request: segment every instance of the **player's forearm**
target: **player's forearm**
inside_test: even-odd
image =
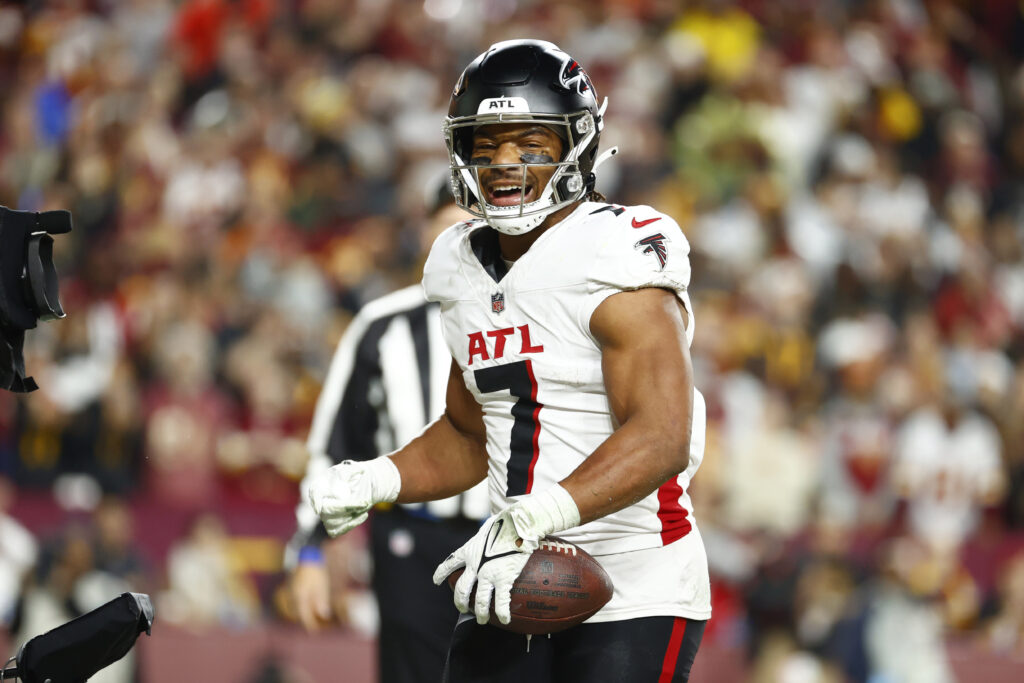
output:
[[[483,442],[458,430],[446,414],[426,428],[421,434],[399,450],[389,456],[398,468],[402,481],[398,502],[407,503],[442,499],[465,491],[483,479],[487,471],[487,457]]]
[[[639,418],[631,420],[620,427],[571,474],[560,483],[573,497],[579,510],[581,524],[606,516],[638,502],[656,490],[672,477],[686,469],[689,461],[689,447],[691,428],[689,413],[684,413],[659,427]]]

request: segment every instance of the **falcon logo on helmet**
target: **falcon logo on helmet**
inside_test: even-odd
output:
[[[513,40],[494,44],[464,70],[454,90],[443,128],[450,161],[452,190],[457,204],[504,234],[513,235],[523,234],[541,225],[549,215],[582,199],[594,188],[596,168],[614,149],[599,158],[597,152],[603,121],[604,105],[599,107],[593,85],[583,68],[567,54],[550,42],[534,40]],[[519,164],[493,164],[472,157],[474,131],[482,125],[534,123],[552,130],[564,143],[561,158],[542,163],[524,156]],[[524,185],[518,202],[499,206],[488,202],[480,182],[480,169],[502,169],[526,178],[531,166],[556,167],[544,188],[536,188],[535,198],[528,202]]]
[[[466,70],[461,75],[455,86],[453,90],[452,97],[453,99],[460,96],[465,92],[466,86]]]
[[[565,60],[563,68],[560,74],[560,81],[562,86],[567,90],[571,90],[575,89],[578,94],[583,95],[588,89],[592,89],[589,77],[577,61],[565,54]]]

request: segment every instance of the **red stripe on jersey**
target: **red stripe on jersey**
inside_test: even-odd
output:
[[[665,482],[658,490],[659,509],[657,515],[661,523],[662,529],[661,533],[662,543],[666,546],[688,534],[692,527],[688,519],[688,511],[679,503],[683,492],[682,488],[679,483],[678,475]]]
[[[531,385],[531,399],[536,405],[532,414],[534,429],[532,437],[532,457],[528,469],[526,493],[531,493],[534,480],[534,472],[536,464],[539,458],[539,438],[540,432],[539,413],[541,409],[541,404],[537,402],[538,385],[532,367],[532,363],[528,358],[525,362]]]
[[[662,670],[657,683],[670,683],[673,679],[681,646],[685,637],[686,628],[689,622],[685,619],[680,617],[675,617],[669,643],[663,661]]]

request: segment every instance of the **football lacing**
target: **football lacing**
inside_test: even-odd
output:
[[[557,552],[571,553],[574,557],[577,553],[577,549],[576,546],[572,544],[550,540],[542,540],[540,546],[551,549]]]

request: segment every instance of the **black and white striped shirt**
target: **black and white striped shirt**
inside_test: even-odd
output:
[[[425,301],[422,288],[416,284],[367,303],[353,320],[339,342],[317,404],[307,442],[310,458],[301,487],[302,498],[297,508],[297,532],[288,550],[295,552],[303,545],[318,542],[325,537],[322,525],[306,499],[309,484],[316,475],[343,460],[368,460],[397,449],[419,434],[425,426],[443,413],[451,356],[442,336],[439,306]],[[483,520],[490,512],[485,486],[482,482],[468,492],[447,499],[404,506],[410,513],[439,519],[461,517]]]

